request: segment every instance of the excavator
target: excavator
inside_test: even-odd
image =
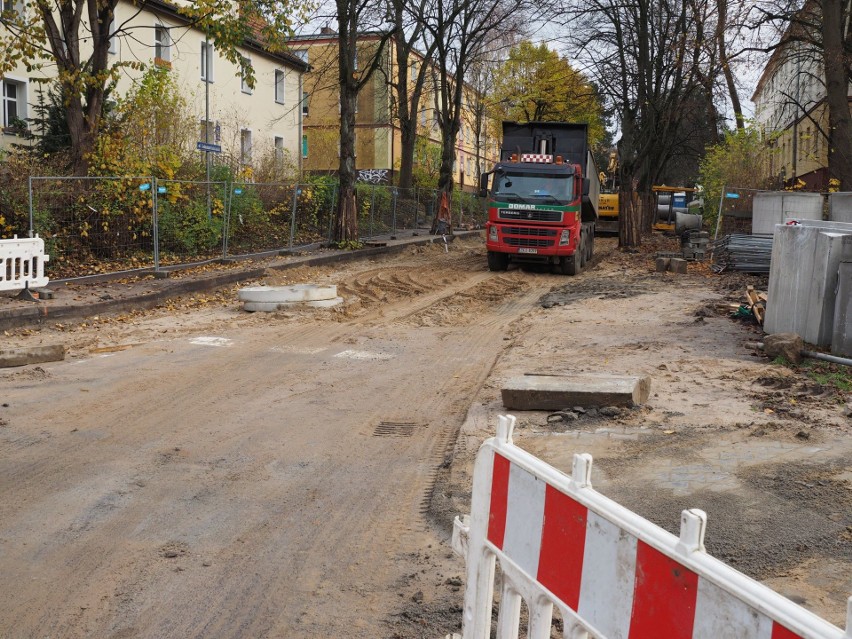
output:
[[[606,171],[601,171],[599,176],[601,185],[601,189],[599,197],[598,218],[596,229],[597,234],[618,234],[619,199],[617,179],[618,169],[617,153],[613,148],[610,152]]]

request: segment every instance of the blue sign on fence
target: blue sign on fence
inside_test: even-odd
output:
[[[221,153],[221,146],[216,144],[202,142],[198,141],[197,144],[197,150],[201,151],[217,153]]]
[[[149,183],[144,183],[139,186],[139,190],[142,191],[146,191],[150,190],[151,186]]]
[[[159,186],[157,190],[159,194],[163,194],[167,191],[166,187],[162,186]]]
[[[237,195],[241,195],[243,191],[241,188],[237,188],[235,189],[234,190],[234,194]]]
[[[728,199],[739,199],[740,195],[736,193],[731,193],[729,192],[724,195]]]

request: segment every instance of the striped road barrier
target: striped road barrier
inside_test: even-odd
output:
[[[529,618],[526,636],[530,639],[550,639],[554,605],[562,613],[564,638],[576,639],[852,639],[852,598],[848,601],[847,633],[706,553],[703,542],[707,519],[705,512],[695,509],[682,511],[680,537],[676,537],[591,488],[592,457],[587,454],[575,455],[570,478],[512,443],[513,416],[500,416],[496,437],[485,441],[478,454],[474,473],[471,515],[455,519],[452,548],[466,559],[466,583],[462,639],[490,639],[496,563],[501,571],[497,639],[518,638],[521,621],[521,603],[526,603]]]
[[[13,239],[0,239],[0,291],[9,291],[45,287],[48,283],[48,278],[44,274],[44,264],[49,260],[49,256],[45,254],[44,241],[37,236],[34,238],[18,239],[16,235]]]

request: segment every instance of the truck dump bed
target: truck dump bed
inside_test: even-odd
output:
[[[513,154],[548,154],[554,156],[562,156],[565,163],[580,165],[584,178],[589,179],[589,191],[583,198],[582,215],[583,221],[590,222],[598,218],[598,202],[600,190],[599,176],[588,145],[588,125],[583,123],[543,122],[522,123],[503,121],[503,141],[501,149],[501,162],[508,162]]]

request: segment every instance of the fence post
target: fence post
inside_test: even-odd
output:
[[[33,195],[32,176],[28,176],[28,188],[29,210],[29,229],[28,234],[30,238],[34,238],[34,218],[33,199]]]
[[[157,178],[153,176],[150,179],[152,195],[152,212],[153,228],[154,250],[154,268],[155,272],[159,272],[160,268],[159,243],[158,203],[158,193]]]
[[[299,185],[295,183],[294,187],[293,198],[293,203],[291,219],[291,226],[289,242],[288,247],[291,248],[293,247],[296,224],[297,198],[300,192]]]
[[[396,187],[392,187],[392,234],[396,236],[397,203],[398,199],[398,190]]]
[[[726,188],[728,188],[724,184],[720,196],[720,200],[717,219],[716,227],[714,235],[714,243],[718,237],[722,217],[722,213],[723,203],[725,198]]]
[[[339,187],[335,185],[332,190],[331,209],[329,214],[328,237],[328,242],[331,243],[333,238],[333,224],[336,214],[336,207],[338,191]],[[357,217],[357,210],[356,215]]]
[[[372,238],[373,236],[374,221],[375,205],[375,196],[376,186],[372,184],[371,193],[370,220],[369,237]]]
[[[227,256],[229,234],[231,214],[231,209],[233,198],[234,185],[233,182],[226,182],[228,193],[226,201],[226,205],[223,222],[223,242],[222,259],[225,260]]]
[[[415,186],[415,203],[414,226],[414,230],[418,230],[419,201],[419,196],[420,188]]]

